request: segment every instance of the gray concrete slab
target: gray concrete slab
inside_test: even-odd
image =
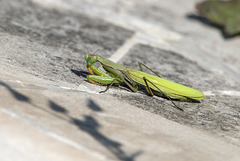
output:
[[[43,160],[48,161],[54,160],[58,161],[91,160],[91,161],[102,160],[100,154],[94,154],[94,152],[87,149],[81,146],[77,146],[66,139],[62,138],[57,135],[43,129],[35,125],[33,126],[34,122],[28,120],[13,112],[1,107],[0,112],[0,120],[1,124],[0,131],[0,144],[1,154],[0,159],[3,161],[15,160],[16,161],[24,161],[28,160],[37,161]]]
[[[59,0],[50,1],[38,0],[1,0],[0,5],[0,124],[0,147],[1,151],[0,160],[118,160],[134,161],[157,160],[239,160],[240,142],[240,115],[239,103],[240,89],[239,80],[240,76],[239,69],[240,59],[238,55],[239,51],[240,38],[236,37],[228,40],[224,39],[219,31],[194,18],[194,5],[197,1],[182,0],[181,2],[174,0],[160,2],[155,0],[133,1],[101,1],[71,0],[67,1]],[[169,100],[159,97],[149,97],[143,87],[139,87],[139,91],[134,93],[125,85],[115,86],[102,95],[98,93],[107,87],[90,84],[86,78],[88,74],[84,57],[87,52],[86,45],[90,53],[101,49],[97,54],[130,68],[139,69],[137,62],[143,62],[165,78],[201,90],[207,98],[199,103],[174,102],[185,111],[177,110]]]
[[[1,11],[0,15],[1,19],[0,23],[1,39],[1,50],[4,54],[1,54],[1,63],[12,64],[16,67],[21,68],[26,71],[49,80],[60,80],[77,85],[82,82],[83,79],[79,79],[79,76],[86,75],[84,55],[88,52],[87,47],[91,53],[92,53],[98,49],[102,50],[101,54],[104,56],[108,56],[123,44],[125,40],[129,38],[133,33],[133,32],[100,19],[94,18],[80,14],[69,13],[58,10],[50,10],[34,4],[30,1],[21,1],[1,1]]]
[[[89,94],[83,92],[58,89],[38,89],[26,86],[23,88],[16,82],[15,88],[11,88],[6,82],[1,87],[1,121],[3,126],[1,126],[1,139],[3,143],[1,147],[6,152],[0,156],[4,158],[9,157],[9,153],[14,152],[19,160],[36,160],[40,159],[49,160],[57,160],[66,158],[66,160],[90,160],[96,157],[101,160],[172,160],[177,157],[180,160],[237,160],[239,156],[239,148],[210,133],[183,125],[158,116],[147,111],[139,109],[122,101],[120,101],[108,94],[103,95]]]

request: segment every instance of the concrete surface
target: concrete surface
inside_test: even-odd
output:
[[[122,1],[50,0],[1,0],[0,5],[0,128],[0,160],[6,161],[11,160],[37,160],[124,160],[128,161],[169,160],[240,160],[240,82],[240,58],[238,54],[240,50],[240,38],[224,39],[220,31],[203,23],[193,16],[197,14],[194,9],[197,0],[188,1],[184,0],[180,2],[175,0],[160,2],[156,0],[133,1]],[[138,93],[133,93],[124,85],[112,88],[104,94],[98,94],[107,87],[93,85],[86,81],[87,71],[84,56],[87,52],[86,46],[91,53],[99,49],[98,54],[131,68],[138,69],[138,62],[144,63],[165,78],[195,88],[204,92],[206,99],[198,103],[175,102],[179,107],[184,108],[183,112],[175,108],[170,101],[159,97],[149,97],[141,86]]]

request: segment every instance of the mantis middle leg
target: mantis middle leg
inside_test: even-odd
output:
[[[144,64],[140,62],[138,62],[139,67],[141,71],[143,71],[142,66],[144,66],[146,68],[159,77],[162,78],[162,77],[150,68]]]

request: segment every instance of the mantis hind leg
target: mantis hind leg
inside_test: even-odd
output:
[[[183,109],[177,106],[167,94],[166,94],[153,83],[150,81],[145,77],[143,77],[143,79],[146,85],[146,89],[148,93],[152,96],[154,96],[154,94],[150,87],[149,88],[148,82],[158,89],[160,93],[161,92],[162,93],[164,97],[168,98],[176,108],[182,111],[183,111]]]
[[[175,98],[171,98],[174,99],[181,101],[184,101],[196,103],[198,103],[201,101],[196,100],[186,96],[179,96],[179,95]],[[138,63],[141,71],[144,71],[142,70],[142,66],[143,66],[159,77],[161,78],[163,78],[147,66],[144,64],[140,62]],[[168,96],[158,88],[151,82],[151,84],[155,86],[163,95],[164,96],[170,100],[172,99]],[[145,88],[150,95],[152,95],[149,90],[150,88],[145,87]]]
[[[162,77],[150,68],[144,64],[140,62],[138,62],[139,67],[141,71],[143,71],[142,66],[144,66],[146,68],[159,77],[162,78]]]

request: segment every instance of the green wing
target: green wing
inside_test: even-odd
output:
[[[204,96],[202,92],[186,86],[170,81],[153,75],[143,72],[137,70],[129,69],[127,72],[131,77],[133,80],[140,84],[144,86],[146,86],[145,81],[144,83],[143,77],[147,78],[150,81],[155,85],[149,84],[150,88],[156,91],[160,91],[155,87],[156,85],[159,89],[172,98],[177,99],[181,99],[185,97],[187,100],[187,98],[196,99],[204,99]]]

